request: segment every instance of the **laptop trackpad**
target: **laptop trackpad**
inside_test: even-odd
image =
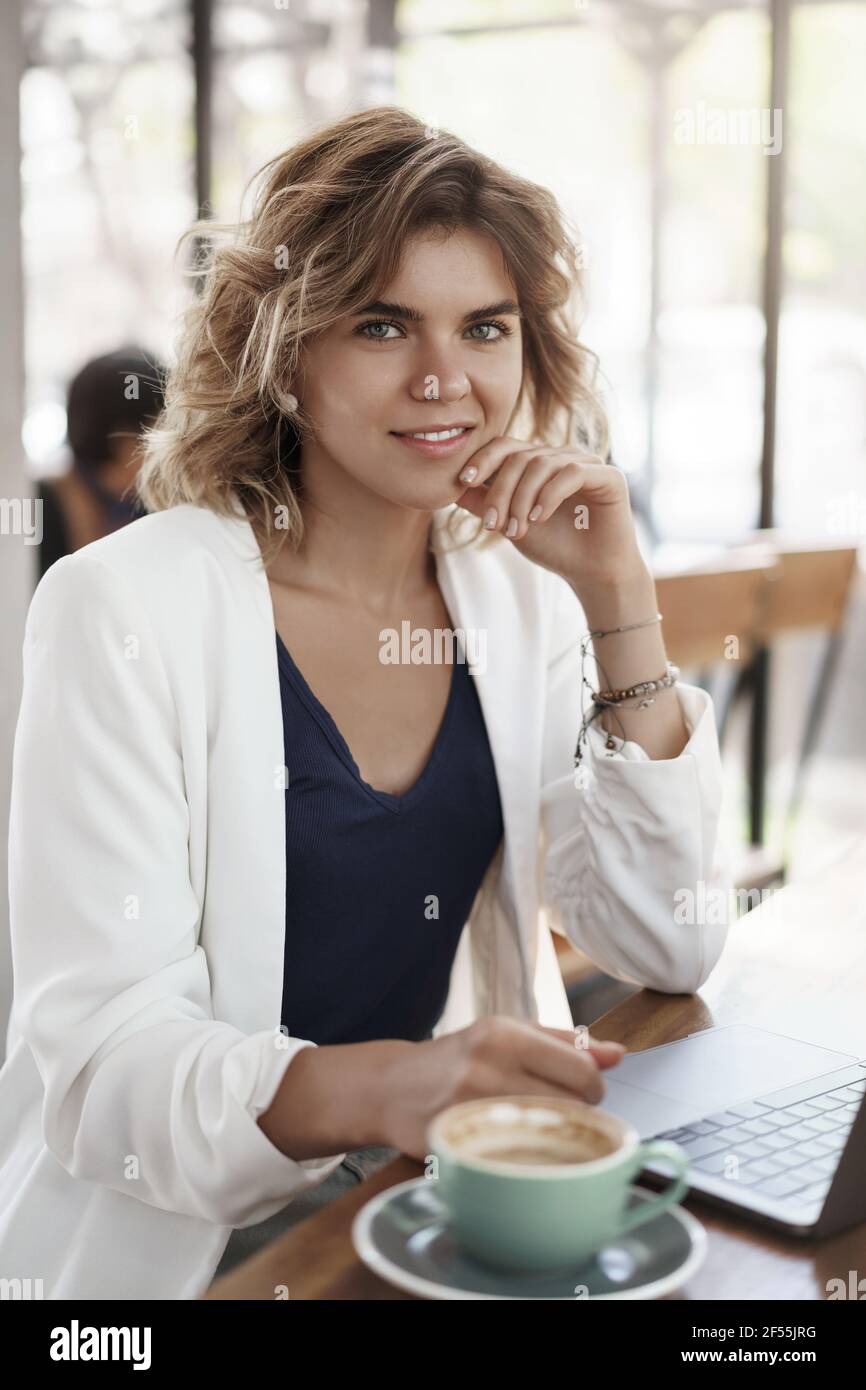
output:
[[[632,1122],[642,1137],[689,1123],[742,1102],[850,1064],[857,1058],[748,1025],[729,1025],[625,1057],[621,1063],[605,1072],[606,1094],[599,1107]]]

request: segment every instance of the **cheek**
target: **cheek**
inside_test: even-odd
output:
[[[327,370],[319,369],[306,392],[305,405],[315,423],[319,437],[324,440],[335,440],[344,436],[353,420],[357,423],[357,404],[355,396],[356,386],[349,374],[341,373],[332,361]]]
[[[484,392],[499,402],[511,402],[520,390],[523,374],[523,360],[519,346],[513,347],[509,345],[499,352],[494,350],[481,362],[476,361],[472,373],[475,386],[479,393]]]
[[[313,389],[308,394],[308,399],[323,436],[338,437],[350,430],[356,438],[366,424],[380,428],[389,415],[388,406],[398,385],[397,363],[391,365],[381,359],[374,360],[372,354],[356,353],[343,356],[334,353],[309,376]]]

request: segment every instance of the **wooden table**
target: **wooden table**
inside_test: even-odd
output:
[[[791,884],[734,923],[721,960],[698,995],[669,995],[643,989],[596,1021],[594,1036],[621,1041],[636,1052],[708,1027],[740,1022],[790,1034],[861,1058],[866,1056],[866,840],[851,841],[807,881]],[[838,1276],[847,1281],[850,1269],[866,1275],[866,1223],[821,1242],[782,1236],[693,1197],[683,1203],[708,1229],[708,1252],[703,1266],[674,1298],[720,1300],[825,1299],[827,1281]],[[357,1211],[380,1190],[422,1174],[422,1164],[401,1156],[212,1285],[206,1299],[273,1300],[275,1285],[287,1285],[290,1299],[399,1299],[411,1297],[379,1279],[360,1262],[351,1243],[350,1226]]]

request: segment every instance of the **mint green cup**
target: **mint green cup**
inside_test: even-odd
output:
[[[609,1241],[636,1229],[676,1203],[687,1190],[688,1155],[677,1145],[667,1141],[641,1142],[637,1131],[624,1120],[577,1099],[518,1095],[475,1100],[449,1107],[434,1118],[427,1131],[428,1153],[437,1159],[437,1192],[448,1210],[458,1242],[472,1256],[502,1269],[545,1270],[580,1263]],[[666,1159],[673,1169],[671,1186],[628,1210],[629,1189],[647,1159]],[[602,1156],[550,1162],[564,1143],[563,1152],[572,1152],[574,1138]],[[497,1151],[515,1153],[515,1142],[521,1148],[521,1162],[509,1162],[495,1155]],[[546,1152],[545,1162],[532,1161],[532,1152]]]

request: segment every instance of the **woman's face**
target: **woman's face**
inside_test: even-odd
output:
[[[315,437],[304,439],[301,461],[306,494],[320,501],[331,483],[354,481],[383,499],[411,509],[430,510],[450,504],[466,489],[457,476],[473,453],[495,436],[504,434],[520,391],[522,376],[522,342],[516,291],[495,241],[466,227],[446,237],[441,231],[415,235],[407,244],[398,274],[368,310],[337,322],[306,349],[302,370],[292,388],[315,425]],[[442,430],[455,426],[467,427],[456,441],[408,443],[406,433]]]

